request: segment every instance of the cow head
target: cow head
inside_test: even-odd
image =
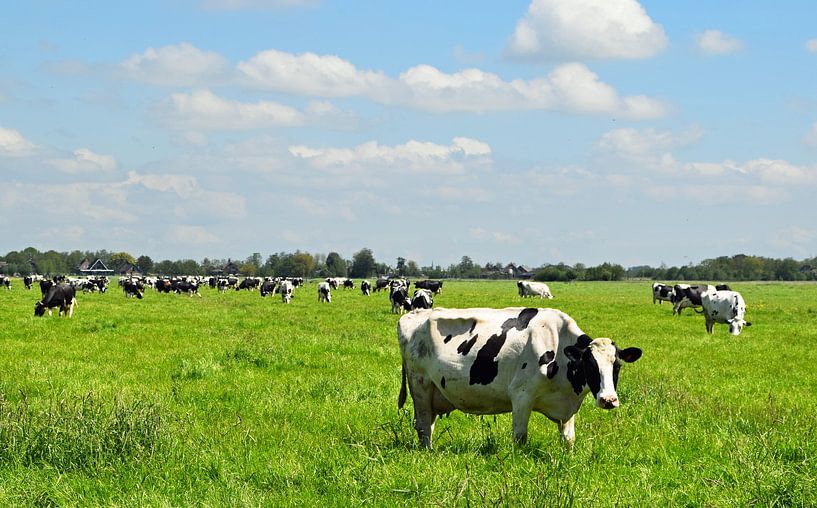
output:
[[[599,338],[591,341],[585,334],[578,338],[577,344],[566,347],[564,351],[569,361],[568,366],[568,378],[577,394],[581,393],[586,385],[590,390],[596,400],[596,406],[605,409],[612,409],[620,406],[616,390],[621,362],[631,363],[636,361],[642,356],[642,351],[638,348],[633,347],[621,350],[608,338]]]
[[[46,310],[46,306],[41,302],[39,300],[35,305],[35,310],[34,315],[39,317],[43,316]]]
[[[729,329],[729,333],[734,336],[739,335],[744,327],[751,326],[751,322],[748,322],[743,319],[734,318],[728,321]]]

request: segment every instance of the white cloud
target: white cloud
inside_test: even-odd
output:
[[[163,192],[174,191],[179,197],[186,198],[191,198],[198,190],[198,185],[195,177],[191,175],[175,174],[140,174],[133,171],[129,171],[127,180],[123,183],[126,185],[140,185],[148,189]]]
[[[386,167],[422,172],[460,173],[464,171],[463,161],[467,159],[479,162],[487,159],[491,152],[490,146],[480,141],[462,137],[452,139],[452,145],[441,145],[433,143],[411,140],[404,144],[392,146],[381,145],[374,141],[361,144],[353,148],[314,148],[302,145],[289,146],[289,152],[294,158],[306,160],[313,166],[319,168],[381,168]]]
[[[710,55],[724,55],[731,54],[743,49],[744,45],[741,41],[734,37],[718,30],[707,30],[701,33],[696,34],[695,38],[698,48],[702,53]]]
[[[813,39],[811,39],[807,41],[805,46],[806,46],[807,51],[815,53],[817,53],[817,38]]]
[[[811,126],[811,128],[806,135],[803,141],[808,145],[815,147],[817,147],[817,122]]]
[[[606,133],[601,137],[596,146],[603,153],[640,166],[651,169],[671,169],[677,164],[670,151],[674,148],[685,146],[698,141],[704,133],[698,126],[694,126],[679,134],[658,131],[652,128],[642,129],[627,128],[615,129]]]
[[[169,227],[164,237],[166,242],[179,245],[203,245],[214,244],[218,242],[218,237],[214,234],[201,226],[179,225]]]
[[[13,157],[17,157],[29,155],[37,146],[24,138],[18,130],[0,127],[0,156]]]
[[[113,156],[108,155],[98,154],[86,148],[79,148],[74,151],[72,158],[52,159],[46,160],[45,162],[60,171],[66,173],[72,174],[98,172],[106,172],[116,169],[117,164]]]
[[[370,94],[385,89],[389,79],[381,72],[359,70],[352,63],[333,55],[319,55],[309,52],[296,55],[271,49],[259,53],[248,60],[237,64],[237,69],[249,85],[257,88],[300,95],[327,97],[344,97]]]
[[[172,86],[194,86],[211,84],[215,81],[224,79],[229,71],[229,64],[226,58],[215,52],[201,50],[186,42],[175,45],[171,45],[158,48],[149,47],[141,54],[134,54],[119,65],[121,69],[129,78],[153,84]]]
[[[569,58],[615,58],[634,59],[650,57],[667,47],[667,38],[662,27],[654,22],[636,0],[533,0],[529,6],[526,15],[520,20],[506,50],[509,55],[516,57],[549,60]]]
[[[261,101],[254,103],[244,103],[219,97],[208,90],[199,90],[191,93],[176,93],[171,96],[168,109],[162,113],[170,124],[178,128],[189,130],[237,130],[256,129],[283,126],[295,126],[304,125],[306,115],[295,109],[273,101]]]
[[[223,11],[246,10],[264,10],[303,6],[310,6],[318,3],[318,0],[202,0],[201,7],[207,10]]]
[[[521,242],[517,237],[511,234],[502,232],[493,231],[489,231],[482,228],[473,228],[469,230],[469,236],[474,239],[484,241],[490,241],[503,244],[517,244]]]

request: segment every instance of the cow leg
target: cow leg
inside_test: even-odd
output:
[[[519,445],[523,445],[527,442],[528,426],[532,408],[532,402],[528,397],[523,398],[518,398],[512,401],[512,424],[515,444]]]
[[[421,445],[430,450],[432,447],[432,437],[436,416],[434,409],[434,386],[432,382],[423,376],[419,376],[409,375],[409,386],[414,408],[414,426],[417,432]]]
[[[572,449],[574,445],[575,441],[575,415],[564,421],[558,421],[557,424],[561,435],[564,442],[568,449]]]
[[[713,334],[714,332],[714,320],[706,319],[706,329],[708,334]]]
[[[73,298],[72,300],[68,306],[68,317],[71,318],[72,318],[73,313],[75,304],[75,300]]]

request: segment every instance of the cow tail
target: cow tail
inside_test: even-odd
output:
[[[398,409],[400,409],[404,406],[407,396],[406,383],[407,379],[405,363],[404,361],[402,364],[402,371],[401,376],[402,378],[400,391],[398,397]]]
[[[694,308],[693,309],[696,313],[700,314],[704,313],[704,310],[703,309],[701,310],[700,311]]]

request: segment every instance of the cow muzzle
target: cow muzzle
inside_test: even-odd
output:
[[[596,405],[603,409],[613,409],[619,407],[620,403],[616,395],[607,395],[605,396],[600,396],[597,400]]]

